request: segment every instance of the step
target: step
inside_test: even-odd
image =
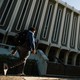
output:
[[[27,76],[0,76],[0,80],[60,80],[60,78],[56,78],[48,77],[39,77]]]
[[[25,80],[60,80],[60,78],[56,78],[44,77],[24,77]]]
[[[80,80],[80,78],[62,78],[50,77],[40,77],[28,76],[0,76],[0,80]]]

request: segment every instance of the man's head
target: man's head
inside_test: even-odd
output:
[[[34,27],[30,27],[29,30],[35,33],[36,29]]]

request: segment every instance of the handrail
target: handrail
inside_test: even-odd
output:
[[[60,59],[55,56],[54,58],[58,60],[56,61],[59,61],[61,64],[65,66],[65,65]]]

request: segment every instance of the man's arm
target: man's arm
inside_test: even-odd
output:
[[[30,32],[29,38],[30,42],[30,46],[32,50],[33,55],[35,52],[35,44],[34,35],[31,33]]]

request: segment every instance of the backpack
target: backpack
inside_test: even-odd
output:
[[[14,39],[16,47],[17,46],[22,46],[25,42],[27,40],[27,36],[28,30],[23,30],[25,31],[22,31],[18,33],[17,34]]]

